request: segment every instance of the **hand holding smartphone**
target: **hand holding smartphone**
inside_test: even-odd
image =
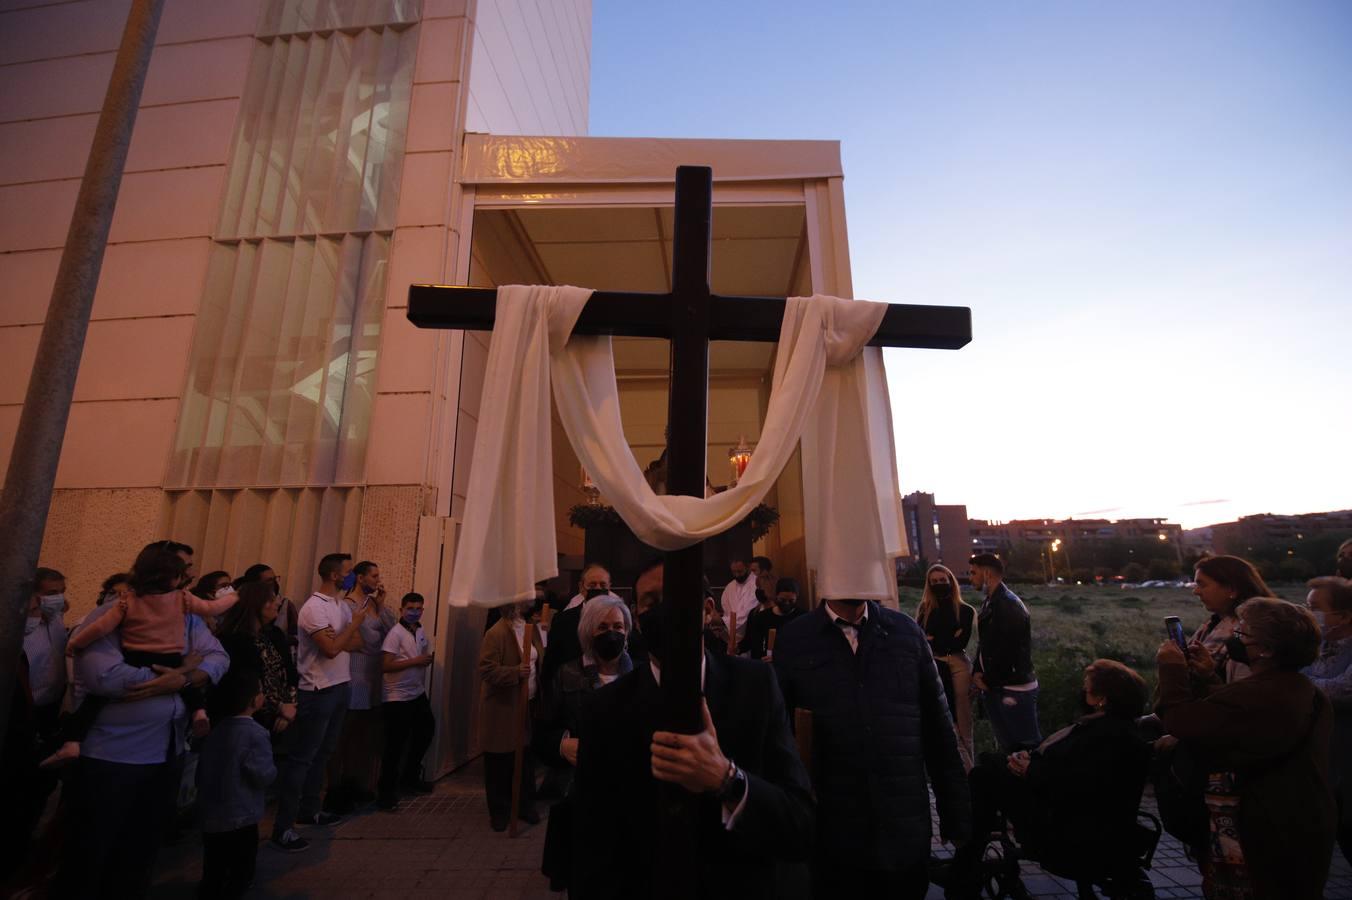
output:
[[[1183,653],[1187,656],[1187,641],[1180,618],[1176,616],[1169,616],[1164,619],[1166,633],[1169,639],[1175,642]]]

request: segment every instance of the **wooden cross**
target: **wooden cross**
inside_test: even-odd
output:
[[[777,342],[785,309],[785,298],[722,296],[711,293],[712,169],[681,165],[676,172],[676,182],[671,291],[667,293],[599,291],[592,294],[573,328],[576,334],[666,338],[671,342],[668,465],[668,491],[673,494],[705,496],[709,349],[710,340]],[[702,729],[701,676],[703,605],[701,545],[666,553],[662,611],[666,644],[662,656],[662,728],[680,733],[697,733]],[[695,895],[695,807],[689,794],[675,787],[662,793],[655,889],[658,896],[689,897]],[[969,308],[890,304],[870,345],[958,350],[972,339]],[[412,284],[409,291],[408,319],[419,327],[491,331],[495,317],[496,289]]]

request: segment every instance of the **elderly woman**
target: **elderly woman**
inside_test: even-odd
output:
[[[1002,829],[1007,818],[1024,849],[1050,871],[1070,878],[1109,875],[1120,883],[1134,884],[1142,877],[1125,848],[1129,848],[1150,761],[1150,747],[1136,732],[1134,721],[1146,704],[1147,688],[1140,675],[1120,662],[1100,658],[1085,668],[1081,695],[1082,717],[1044,740],[1036,749],[1005,756],[986,754],[970,772],[975,834],[981,835]],[[955,880],[948,896],[977,896],[978,867],[986,841],[974,840],[959,850],[954,859]]]
[[[1202,559],[1196,565],[1194,576],[1194,593],[1211,616],[1193,635],[1191,642],[1206,647],[1207,654],[1191,654],[1196,659],[1213,659],[1216,664],[1216,674],[1221,682],[1230,683],[1249,676],[1249,667],[1229,656],[1226,645],[1237,623],[1236,609],[1240,603],[1252,598],[1274,596],[1254,566],[1247,561],[1235,556],[1215,556]],[[1203,678],[1209,678],[1210,672],[1205,672]]]
[[[241,583],[238,602],[223,616],[216,635],[230,658],[232,670],[249,670],[259,677],[264,704],[252,717],[273,735],[275,745],[296,717],[298,676],[296,667],[291,655],[287,636],[276,624],[281,602],[271,585],[258,581]]]
[[[533,744],[536,754],[549,765],[566,767],[567,776],[560,780],[565,797],[551,809],[548,832],[546,836],[543,871],[551,880],[551,889],[558,891],[567,888],[571,851],[571,768],[576,766],[579,740],[576,734],[583,701],[590,693],[613,682],[633,669],[628,651],[628,637],[632,629],[631,613],[626,604],[616,596],[597,596],[583,606],[577,632],[583,656],[565,664],[555,672],[552,688],[546,694],[546,703],[538,720]]]
[[[1186,655],[1174,642],[1165,642],[1158,651],[1159,697],[1156,711],[1168,732],[1178,738],[1181,746],[1208,775],[1205,799],[1211,829],[1200,864],[1207,894],[1302,900],[1322,897],[1334,843],[1336,814],[1328,778],[1332,709],[1326,697],[1299,670],[1315,661],[1321,637],[1311,611],[1274,598],[1257,598],[1238,605],[1236,625],[1226,643],[1229,660],[1249,667],[1250,677],[1228,684],[1200,684],[1189,673],[1190,657],[1204,651],[1193,644]]]

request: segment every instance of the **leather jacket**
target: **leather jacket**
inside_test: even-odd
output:
[[[1025,604],[1002,582],[985,600],[977,614],[978,636],[978,653],[973,672],[982,673],[988,687],[993,688],[1031,683],[1036,679],[1031,659],[1031,636],[1030,617]]]

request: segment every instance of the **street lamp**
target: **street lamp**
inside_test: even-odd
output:
[[[1055,583],[1055,568],[1054,555],[1062,543],[1060,539],[1054,539],[1050,547],[1049,557],[1050,573],[1050,581]]]

